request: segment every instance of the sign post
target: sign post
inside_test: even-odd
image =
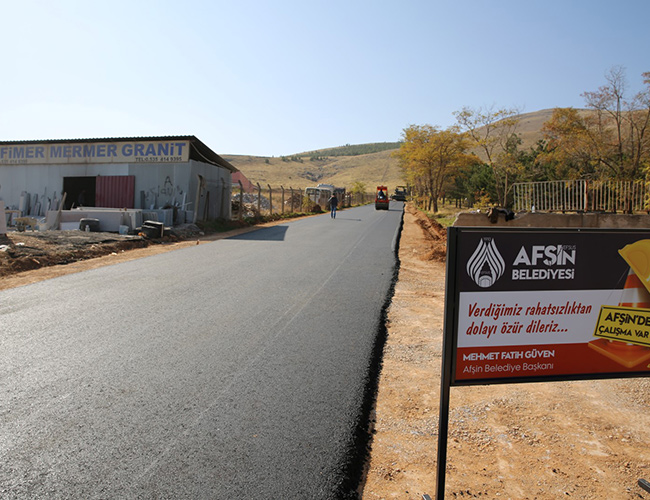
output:
[[[444,498],[450,387],[454,386],[650,376],[650,231],[603,229],[544,229],[453,227],[448,229],[447,274],[438,453],[437,499]]]

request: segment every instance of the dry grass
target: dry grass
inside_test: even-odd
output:
[[[391,189],[395,186],[404,184],[397,159],[391,156],[392,151],[382,151],[382,152],[363,155],[329,157],[322,160],[313,161],[303,157],[302,162],[294,161],[284,161],[280,158],[272,158],[245,156],[234,156],[224,155],[224,158],[240,170],[252,182],[258,182],[264,187],[268,184],[274,187],[279,186],[301,188],[313,186],[319,183],[326,183],[350,189],[357,182],[362,182],[371,190],[377,185],[381,184],[388,185]]]
[[[242,171],[245,176],[254,183],[259,182],[264,188],[269,183],[272,187],[303,188],[322,183],[332,184],[350,189],[357,182],[362,182],[371,190],[378,184],[387,185],[392,192],[394,186],[405,184],[397,159],[392,154],[397,150],[389,150],[365,155],[328,157],[322,160],[312,161],[306,156],[300,161],[284,161],[280,158],[237,155],[222,155],[226,160]],[[549,109],[520,115],[520,120],[517,130],[523,140],[520,149],[524,150],[534,146],[538,140],[542,138],[541,127],[551,117],[553,110]]]

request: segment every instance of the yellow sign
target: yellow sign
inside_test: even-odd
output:
[[[650,239],[644,239],[628,245],[618,251],[619,253],[630,266],[634,272],[638,277],[643,285],[650,291]]]
[[[602,305],[594,334],[597,337],[633,344],[645,346],[650,346],[650,309],[646,309],[616,306],[608,306]]]

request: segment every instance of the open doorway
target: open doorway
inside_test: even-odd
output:
[[[67,193],[64,209],[68,210],[74,207],[83,206],[91,207],[95,206],[96,186],[96,177],[85,176],[83,177],[64,177],[63,182],[63,192]]]
[[[123,176],[63,177],[63,191],[67,193],[65,206],[66,210],[76,207],[134,208],[135,176]]]

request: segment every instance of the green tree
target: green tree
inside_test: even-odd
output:
[[[491,200],[496,200],[496,192],[493,173],[491,169],[486,163],[478,162],[462,168],[457,171],[453,179],[453,184],[447,191],[450,197],[460,201],[462,206],[466,208],[472,207],[480,199],[488,198]]]

